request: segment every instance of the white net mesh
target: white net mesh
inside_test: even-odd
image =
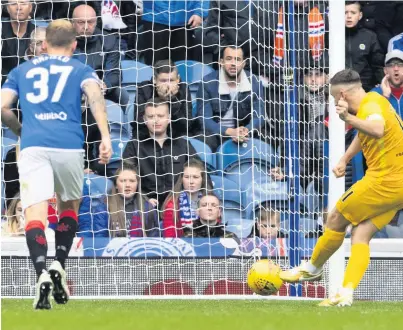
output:
[[[79,230],[66,268],[74,296],[209,295],[252,295],[245,283],[247,269],[256,258],[272,258],[282,266],[297,265],[302,258],[309,257],[316,240],[321,233],[327,205],[328,149],[328,104],[327,77],[329,66],[327,1],[75,1],[52,1],[2,3],[2,82],[13,67],[43,52],[41,31],[52,19],[71,18],[79,36],[75,57],[94,68],[104,84],[108,116],[113,144],[113,158],[107,166],[99,165],[97,152],[100,136],[93,118],[83,101],[83,128],[85,135],[86,166],[85,181],[79,219]],[[8,128],[2,127],[2,196],[3,234],[8,236],[2,258],[2,293],[8,296],[27,296],[33,294],[34,276],[24,243],[9,223],[23,221],[16,214],[19,187],[15,152],[16,138]],[[278,294],[320,298],[326,295],[328,273],[321,283],[298,287],[284,286]],[[22,12],[32,5],[29,22],[14,18],[16,5]],[[49,236],[57,220],[56,211],[50,207]],[[170,115],[166,115],[166,109],[149,103],[167,101]],[[134,174],[138,175],[137,185],[129,186]],[[130,198],[130,189],[137,190],[136,198]],[[121,171],[123,159],[126,171]]]

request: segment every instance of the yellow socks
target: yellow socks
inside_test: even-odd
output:
[[[329,229],[325,229],[324,233],[318,240],[313,251],[310,262],[314,267],[318,268],[322,268],[326,261],[331,257],[334,252],[336,252],[343,242],[345,236],[345,232],[337,232]]]
[[[362,243],[357,244],[353,244],[351,250],[351,254],[345,273],[343,285],[343,288],[356,289],[358,286],[365,272],[368,267],[370,259],[370,252],[369,245]]]

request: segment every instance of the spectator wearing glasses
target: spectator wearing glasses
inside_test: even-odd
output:
[[[38,27],[31,33],[30,38],[30,43],[28,49],[27,48],[24,58],[25,62],[26,61],[30,60],[35,57],[43,54],[46,53],[46,49],[43,46],[43,41],[45,40],[46,34],[46,28],[42,27]]]
[[[73,10],[72,24],[77,34],[77,46],[74,57],[93,68],[102,82],[102,89],[105,95],[105,98],[121,105],[124,111],[128,103],[129,99],[128,93],[124,90],[120,88],[121,81],[120,72],[120,53],[119,42],[116,36],[112,34],[105,34],[97,26],[97,18],[96,11],[91,7],[87,5],[80,5]]]
[[[403,94],[403,52],[396,49],[391,51],[386,55],[384,71],[385,75],[383,79],[381,84],[372,90],[386,97],[392,105],[398,114],[402,117],[403,115],[403,102],[402,98]]]

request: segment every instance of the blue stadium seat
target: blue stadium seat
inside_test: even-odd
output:
[[[3,137],[1,141],[2,157],[2,161],[4,160],[9,150],[10,150],[16,146],[17,142],[16,140],[4,137]]]
[[[178,69],[179,74],[182,81],[187,83],[191,92],[197,92],[200,83],[203,79],[203,77],[212,72],[215,72],[213,68],[203,63],[195,61],[179,61],[175,63]]]
[[[197,101],[196,99],[192,99],[192,116],[193,118],[197,117]]]
[[[131,60],[125,60],[121,62],[122,78],[122,84],[126,90],[135,90],[137,84],[143,81],[150,80],[153,75],[153,69],[149,66],[143,63]]]
[[[242,199],[240,190],[237,184],[234,182],[225,178],[226,177],[215,175],[210,175],[211,179],[213,183],[213,193],[221,200],[223,208],[223,223],[226,223],[229,219],[236,218],[243,218],[242,203]]]
[[[128,119],[127,121],[127,116],[123,111],[119,104],[113,102],[109,100],[106,100],[107,111],[107,115],[111,133],[113,132],[121,134],[126,137],[130,137],[130,132],[127,125]]]
[[[252,181],[250,181],[243,192],[244,196],[244,203],[243,205],[249,218],[254,218],[254,212],[260,205],[268,202],[272,202],[271,205],[277,209],[283,209],[287,206],[289,199],[288,183],[283,181],[277,181],[273,180],[270,176],[262,176]]]
[[[46,28],[49,24],[49,21],[44,20],[40,19],[35,19],[34,18],[33,23],[36,27],[42,27]]]
[[[236,164],[240,162],[248,162],[254,159],[254,162],[268,164],[272,166],[276,166],[276,155],[275,151],[272,146],[260,140],[256,139],[250,139],[248,142],[240,144],[234,143],[231,139],[222,144],[218,150],[217,155],[217,168],[224,171]]]
[[[217,165],[217,170],[225,172],[226,177],[235,182],[244,190],[250,182],[260,180],[261,177],[266,178],[269,174],[270,168],[276,166],[276,154],[273,148],[268,144],[257,139],[250,139],[247,143],[239,144],[235,143],[231,140],[226,141],[219,149],[217,153],[217,157],[216,161]]]
[[[86,174],[84,180],[84,190],[83,188],[84,193],[92,198],[98,198],[107,194],[110,194],[112,190],[113,186],[113,182],[105,177],[94,174]]]
[[[3,216],[5,214],[6,210],[6,206],[5,191],[5,187],[4,180],[1,180],[1,216]]]
[[[2,127],[2,134],[3,138],[7,138],[11,139],[15,141],[19,140],[18,139],[17,135],[15,135],[12,131],[12,130],[7,127]]]
[[[214,154],[209,146],[203,142],[194,138],[188,138],[189,141],[196,151],[199,157],[205,164],[206,168],[209,172],[214,171],[215,171],[216,167]]]
[[[239,238],[241,239],[249,237],[249,236],[252,232],[255,221],[251,219],[235,218],[229,218],[227,222],[225,229],[233,233]]]
[[[112,137],[112,156],[110,161],[107,165],[107,168],[113,171],[117,170],[121,162],[123,153],[129,140],[130,139],[122,137],[118,137],[116,138]]]
[[[304,236],[310,232],[313,232],[317,230],[317,221],[312,218],[306,217],[300,217],[299,220],[299,230]],[[281,228],[283,232],[288,233],[290,232],[290,223],[288,214],[284,220],[285,221],[281,221],[280,228]]]

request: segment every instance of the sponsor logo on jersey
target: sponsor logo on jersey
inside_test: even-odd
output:
[[[41,120],[60,120],[65,121],[67,118],[67,114],[64,112],[61,112],[57,113],[45,113],[35,114],[36,119]]]

